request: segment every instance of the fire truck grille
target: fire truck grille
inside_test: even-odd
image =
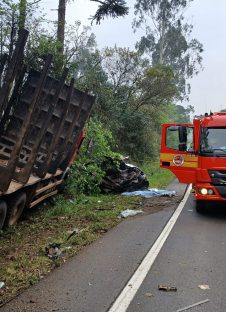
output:
[[[226,170],[209,170],[208,172],[211,179],[212,184],[213,184],[219,193],[223,198],[226,198]]]

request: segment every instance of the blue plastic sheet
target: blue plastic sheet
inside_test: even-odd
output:
[[[126,192],[122,193],[122,195],[129,196],[141,196],[147,198],[161,196],[166,196],[171,197],[176,195],[176,192],[174,191],[159,189],[146,189],[148,190],[143,190],[130,192]]]

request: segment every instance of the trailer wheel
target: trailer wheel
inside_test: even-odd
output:
[[[20,217],[24,209],[26,203],[26,199],[27,199],[26,193],[18,193],[18,194],[14,196],[8,200],[8,210],[5,223],[6,223],[6,226],[11,226],[16,224]]]
[[[6,218],[7,210],[7,205],[5,201],[1,200],[0,201],[0,230],[2,229]]]
[[[207,209],[207,205],[205,201],[196,201],[196,211],[199,213],[205,213]]]

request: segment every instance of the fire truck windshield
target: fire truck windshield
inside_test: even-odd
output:
[[[226,157],[226,128],[203,128],[201,129],[200,148],[200,154],[211,156]]]

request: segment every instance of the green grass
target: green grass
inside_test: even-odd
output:
[[[159,162],[155,161],[156,162],[148,162],[141,165],[140,167],[146,175],[148,179],[149,183],[149,188],[162,188],[167,186],[175,177],[169,170],[160,168]]]

